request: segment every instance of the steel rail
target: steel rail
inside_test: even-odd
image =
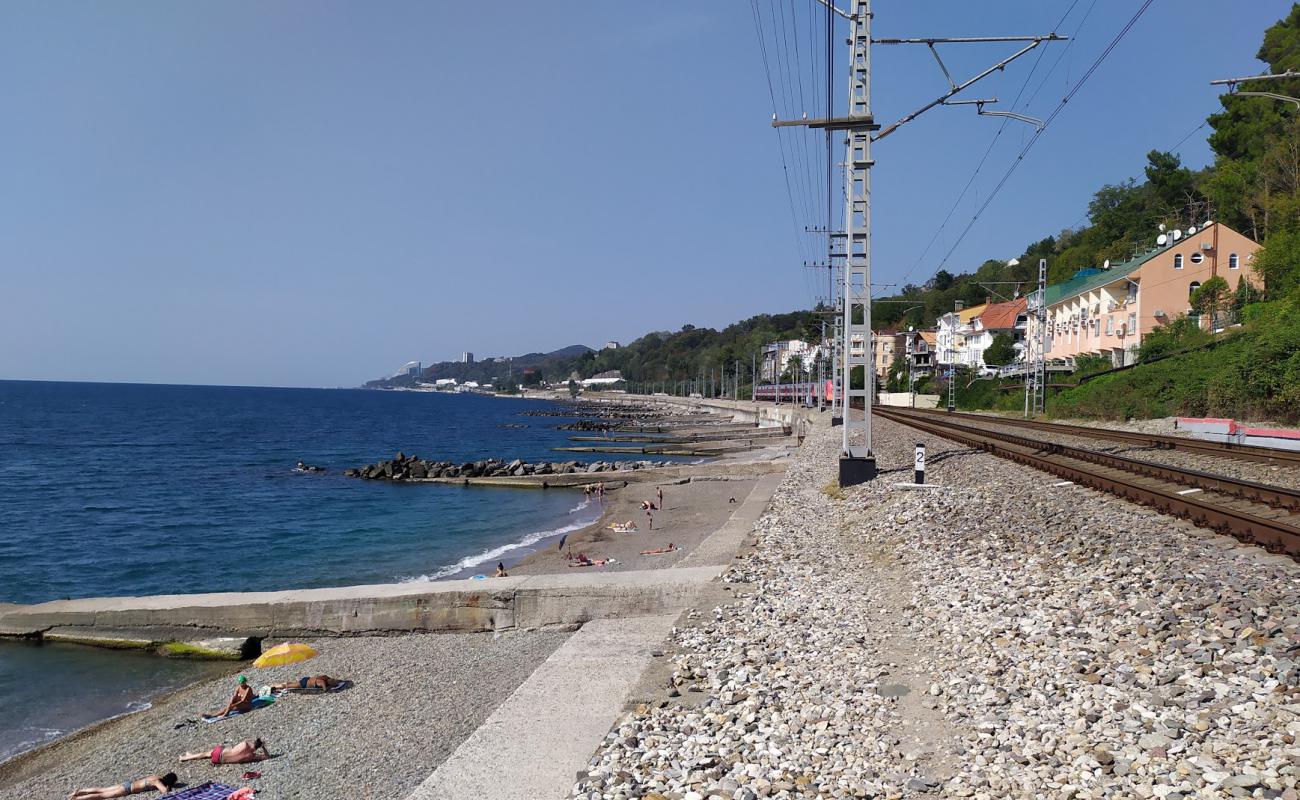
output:
[[[1052,454],[1060,454],[1099,465],[1207,491],[1231,495],[1238,498],[1300,513],[1300,490],[1239,479],[1188,468],[1177,467],[1080,447],[1028,438],[1017,434],[946,421],[941,427],[990,436],[1014,444]]]
[[[1250,511],[1141,483],[1140,479],[1152,476],[1134,474],[1132,480],[1119,473],[1121,468],[1108,467],[1068,455],[1063,449],[1076,449],[993,432],[950,423],[945,424],[928,416],[912,415],[889,409],[879,410],[884,418],[1050,473],[1082,485],[1110,493],[1269,549],[1295,556],[1300,555],[1300,528],[1281,520],[1271,519]],[[1005,441],[1004,435],[1031,442],[1027,444]],[[1110,472],[1097,471],[1095,465]]]
[[[1300,451],[1201,440],[1182,437],[1067,424],[988,415],[920,409],[904,409],[878,406],[898,413],[1000,425],[1046,431],[1084,438],[1105,439],[1130,443],[1138,443],[1158,449],[1179,450],[1194,454],[1266,463],[1272,465],[1300,468]]]

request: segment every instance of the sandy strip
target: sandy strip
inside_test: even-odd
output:
[[[605,510],[597,523],[567,535],[563,550],[558,549],[559,540],[540,543],[537,550],[521,558],[507,570],[518,575],[566,572],[608,572],[674,567],[702,541],[721,527],[740,506],[756,484],[755,478],[737,480],[701,480],[677,484],[630,483],[627,487],[607,492],[604,501]],[[583,553],[593,560],[612,559],[618,563],[581,568],[568,568],[565,555]],[[658,502],[654,492],[660,487],[664,494],[663,508],[653,513],[653,530],[645,511],[639,507],[643,500]],[[617,533],[608,527],[612,522],[633,520],[639,526],[636,533]],[[666,548],[671,542],[677,549],[671,553],[642,556],[641,551]]]
[[[213,779],[233,785],[252,785],[269,798],[401,798],[419,785],[570,635],[561,631],[540,633],[419,635],[325,640],[315,643],[323,655],[303,664],[264,670],[242,667],[254,685],[295,680],[301,675],[323,673],[355,681],[353,689],[326,695],[287,695],[269,707],[214,724],[198,722],[175,729],[174,725],[223,704],[234,686],[230,677],[202,682],[157,701],[150,710],[113,720],[0,765],[0,798],[64,798],[75,787],[104,786],[149,774],[174,771],[190,785]],[[179,753],[262,736],[277,757],[261,764],[212,766],[209,762],[176,763]],[[262,772],[260,779],[240,781],[246,768]]]

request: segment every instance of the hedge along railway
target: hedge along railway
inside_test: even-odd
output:
[[[1125,498],[1274,551],[1300,558],[1300,491],[1115,455],[980,427],[978,423],[1002,425],[1005,419],[878,407],[874,410],[884,418],[1060,476],[1067,480]],[[1114,433],[1129,433],[1040,422],[1044,432],[1057,428],[1069,429],[1069,435],[1111,439]],[[1181,446],[1182,438],[1135,434],[1124,441],[1175,439]],[[1232,451],[1228,457],[1237,458],[1243,448],[1196,441],[1196,445],[1217,445]]]

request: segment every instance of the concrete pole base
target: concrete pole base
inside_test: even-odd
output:
[[[840,458],[839,465],[839,484],[842,488],[861,484],[876,479],[878,472],[875,458],[871,456],[863,457],[853,457],[845,456]]]

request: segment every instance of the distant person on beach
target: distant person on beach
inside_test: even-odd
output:
[[[246,763],[261,761],[271,758],[271,755],[260,738],[253,740],[247,740],[228,747],[224,745],[217,745],[206,751],[200,752],[186,753],[179,757],[179,761],[204,760],[210,760],[213,765]]]
[[[649,555],[664,554],[674,552],[677,550],[675,544],[670,542],[667,547],[663,548],[641,551],[641,555]]]
[[[284,684],[272,684],[270,688],[274,690],[298,690],[317,689],[328,691],[335,689],[342,685],[344,681],[325,675],[318,675],[314,676],[303,676],[298,681]]]
[[[223,717],[234,712],[245,713],[252,710],[252,702],[255,696],[252,690],[248,685],[246,676],[240,675],[237,680],[237,686],[229,704],[221,711],[203,715],[207,717]]]
[[[124,797],[134,794],[155,791],[166,793],[177,783],[177,776],[174,772],[162,776],[152,775],[132,781],[125,781],[120,784],[108,787],[76,789],[68,796],[68,800],[106,800],[110,798]]]
[[[663,506],[663,494],[662,487],[657,487],[656,490],[657,499],[659,507],[662,508]]]
[[[504,566],[503,562],[499,562],[497,566],[496,571],[494,577],[508,577],[508,574]]]

